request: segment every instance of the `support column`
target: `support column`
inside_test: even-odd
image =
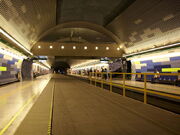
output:
[[[22,63],[21,71],[22,75],[22,79],[25,80],[29,80],[33,79],[32,66],[33,61],[29,59],[24,59]]]

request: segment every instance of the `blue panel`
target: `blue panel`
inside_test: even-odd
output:
[[[157,65],[153,67],[155,68],[153,69],[160,71],[158,72],[162,72],[162,68],[171,68],[171,65]]]
[[[7,71],[1,72],[0,78],[0,82],[1,84],[4,80],[4,82],[8,80],[9,79],[16,79],[16,78],[15,74],[11,74],[11,71],[16,71],[16,73],[19,69],[16,68],[18,67],[14,64],[19,61],[17,60],[19,59],[14,58],[11,60],[9,60],[5,59],[3,54],[0,54],[0,65],[7,68]]]
[[[143,66],[141,68],[142,73],[143,72],[147,72],[147,67]]]
[[[154,69],[154,65],[147,65],[147,69]]]
[[[0,54],[0,58],[3,58],[5,56],[2,54]]]
[[[153,68],[151,69],[147,69],[148,72],[154,72],[156,70]]]
[[[159,62],[155,62],[155,63],[152,64],[154,65],[161,65],[163,63]]]
[[[159,79],[159,80],[170,81],[175,81],[179,78],[177,76],[173,76],[161,75]]]
[[[152,60],[147,60],[145,61],[141,61],[141,65],[143,63],[152,64],[153,63]]]
[[[136,69],[136,73],[141,73],[141,69]]]
[[[176,56],[178,57],[170,57],[170,61],[180,60],[180,56]]]
[[[171,66],[173,68],[180,68],[180,63],[176,62],[178,63],[172,63]]]
[[[15,64],[15,61],[8,61],[7,64]]]

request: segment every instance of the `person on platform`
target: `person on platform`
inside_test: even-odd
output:
[[[159,72],[156,68],[155,73],[158,73],[156,74],[155,74],[151,81],[153,83],[157,82],[160,76],[158,74]]]

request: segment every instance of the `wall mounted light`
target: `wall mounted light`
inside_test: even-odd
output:
[[[106,50],[109,50],[109,47],[106,47]]]
[[[121,50],[119,49],[121,48],[117,48],[117,51]]]
[[[41,46],[38,46],[38,48],[41,48]]]
[[[22,55],[20,56],[6,50],[2,48],[0,48],[0,53],[4,54],[17,59],[22,60],[25,58],[27,58],[27,57]]]
[[[170,47],[175,47],[180,45],[180,42],[172,44],[171,44],[164,46],[159,47],[150,49],[143,51],[141,51],[136,53],[132,53],[123,55],[125,57],[129,57],[135,55],[144,54],[142,53],[147,53],[160,50],[165,49],[172,48]]]
[[[26,48],[12,37],[1,28],[0,29],[0,33],[1,33],[6,37],[16,44],[18,46],[31,55],[33,55],[33,53],[32,53]]]
[[[98,47],[96,45],[95,50],[98,50]]]
[[[84,49],[87,50],[87,46],[85,46]]]
[[[49,46],[50,49],[54,48],[52,47],[54,46]]]
[[[136,58],[131,60],[132,62],[137,61],[142,61],[155,59],[159,59],[163,58],[172,57],[180,56],[180,52],[173,52],[175,53],[170,53],[166,54],[156,55],[148,57]]]

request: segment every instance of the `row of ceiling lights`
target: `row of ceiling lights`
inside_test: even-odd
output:
[[[87,50],[89,48],[86,46],[84,46],[84,50]],[[61,49],[64,49],[66,47],[62,46],[61,45]],[[109,50],[111,48],[107,47],[106,46],[106,50]],[[49,46],[50,49],[53,49],[53,46]],[[96,46],[95,49],[96,50],[100,49]],[[73,46],[74,51],[76,48],[76,46]],[[119,51],[121,47],[118,47],[117,50]],[[42,46],[38,46],[39,50],[41,47]]]

